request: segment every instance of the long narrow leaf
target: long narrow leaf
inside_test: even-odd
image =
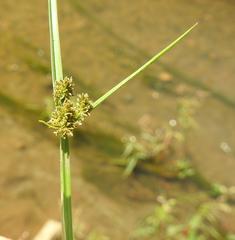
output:
[[[191,32],[198,24],[199,23],[196,23],[185,32],[175,40],[171,43],[168,46],[158,53],[152,58],[138,69],[126,78],[119,83],[106,93],[98,99],[93,103],[93,108],[97,107],[98,105],[104,101],[115,92],[129,81],[139,74],[149,66],[152,64],[167,52],[171,49],[179,42]]]

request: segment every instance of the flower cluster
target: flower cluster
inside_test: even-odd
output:
[[[42,122],[54,130],[55,135],[60,137],[73,136],[73,132],[75,128],[82,124],[82,123],[89,114],[92,109],[92,103],[87,93],[83,93],[79,95],[75,101],[71,100],[71,97],[75,95],[73,93],[74,89],[74,85],[72,79],[66,77],[65,79],[57,82],[56,87],[54,93],[55,108],[51,115],[51,119],[47,122],[41,121]]]
[[[54,96],[54,101],[56,106],[60,105],[64,104],[63,103],[66,99],[70,99],[74,94],[74,85],[72,77],[68,78],[69,77],[65,77],[63,80],[59,81],[56,82],[56,85],[53,96]]]

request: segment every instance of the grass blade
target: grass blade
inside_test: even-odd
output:
[[[146,68],[152,64],[167,52],[171,49],[185,37],[199,24],[197,23],[196,23],[185,32],[175,40],[171,43],[168,46],[158,53],[152,58],[138,69],[130,75],[115,86],[110,90],[107,92],[93,103],[93,108],[95,108],[101,103],[104,101],[115,92],[129,81],[146,69]]]

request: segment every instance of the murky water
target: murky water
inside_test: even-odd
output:
[[[74,0],[62,0],[60,4],[60,15],[63,61],[66,74],[74,77],[77,84],[77,91],[87,91],[94,99],[129,74],[137,67],[175,38],[196,21],[200,23],[196,30],[157,64],[153,66],[95,111],[73,141],[73,157],[72,155],[74,205],[76,219],[81,219],[85,229],[98,228],[113,239],[127,239],[129,231],[136,226],[136,222],[150,211],[158,194],[169,192],[175,197],[186,193],[194,195],[196,190],[195,185],[186,187],[179,184],[166,181],[160,177],[143,174],[125,181],[121,176],[121,169],[109,163],[114,159],[118,158],[122,152],[121,137],[130,134],[138,134],[143,119],[153,129],[175,117],[177,98],[184,96],[198,96],[203,98],[202,104],[197,116],[200,128],[191,134],[188,144],[193,163],[208,180],[230,186],[235,185],[233,174],[235,167],[235,141],[234,137],[235,107],[234,83],[235,76],[234,37],[235,3],[229,0],[217,1],[202,0],[186,1],[182,0],[168,1],[141,0],[133,2],[122,1]],[[0,126],[1,130],[0,147],[1,156],[0,181],[0,233],[18,239],[26,231],[30,239],[45,221],[49,218],[59,219],[59,182],[58,143],[51,133],[38,124],[37,120],[40,116],[40,109],[44,109],[51,94],[48,27],[46,1],[30,1],[22,0],[17,6],[14,0],[3,0],[0,4],[0,70],[1,74],[0,87]]]

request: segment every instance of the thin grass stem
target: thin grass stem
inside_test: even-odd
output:
[[[68,137],[66,137],[60,139],[60,167],[61,187],[61,205],[62,215],[63,235],[63,239],[66,240],[72,240],[73,238],[72,216],[72,212],[71,193],[71,178],[70,161],[69,142]]]
[[[61,204],[62,218],[63,240],[73,240],[72,212],[71,195],[71,176],[70,163],[69,142],[68,137],[60,138],[60,168],[61,190]],[[57,9],[57,0],[48,0],[49,22],[50,39],[51,59],[51,67],[53,87],[55,91],[56,82],[62,80],[63,80],[63,72],[62,65],[60,44],[59,31]]]

